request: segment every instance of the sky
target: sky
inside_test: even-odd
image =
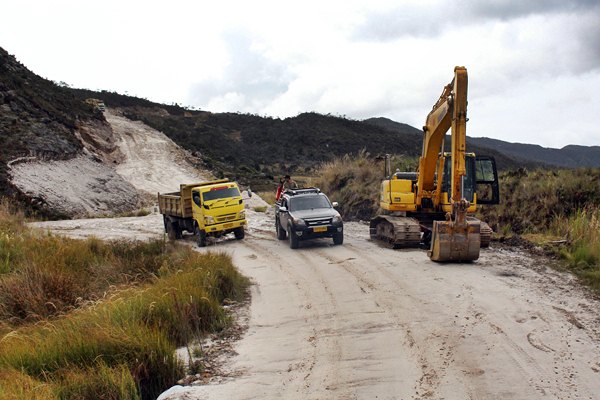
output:
[[[284,118],[311,111],[359,120],[382,116],[420,129],[443,88],[453,77],[454,66],[466,66],[469,78],[467,135],[558,148],[571,144],[600,146],[600,54],[600,0],[440,0],[352,0],[288,1],[284,0],[154,1],[111,0],[95,1],[0,0],[0,45],[39,76],[80,88],[115,91],[159,102],[215,112],[237,112]]]

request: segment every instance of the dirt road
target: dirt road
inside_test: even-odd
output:
[[[440,264],[431,262],[422,250],[392,250],[380,247],[368,239],[368,226],[357,223],[347,223],[344,246],[332,246],[330,239],[304,243],[299,250],[291,250],[287,243],[276,240],[272,227],[272,214],[254,212],[251,205],[247,212],[250,225],[244,241],[222,240],[199,251],[221,251],[230,254],[240,270],[254,281],[245,336],[233,346],[238,355],[227,360],[224,370],[226,377],[221,383],[202,386],[174,387],[160,399],[491,399],[598,399],[600,391],[600,305],[568,275],[547,268],[544,262],[521,253],[493,248],[483,251],[479,261],[468,264]],[[140,239],[163,236],[161,215],[153,214],[146,217],[45,222],[36,225],[65,235]],[[136,168],[123,168],[119,171],[131,182],[143,182],[141,189],[151,193],[165,176],[140,162]],[[131,154],[138,154],[145,149],[134,147],[139,141],[132,141]]]
[[[600,307],[569,275],[551,270],[525,254],[492,248],[483,252],[479,261],[469,264],[440,264],[431,262],[422,250],[389,250],[368,240],[366,224],[348,223],[344,246],[333,246],[329,239],[303,243],[296,252],[276,239],[270,228],[272,215],[248,210],[252,224],[244,241],[224,239],[200,251],[221,251],[231,254],[235,263],[253,282],[247,334],[234,347],[238,355],[229,360],[225,368],[227,377],[222,384],[172,388],[162,399],[456,399],[597,399],[600,392]],[[85,236],[85,228],[101,223],[97,230],[87,230],[100,236],[141,238],[162,235],[160,215],[152,215],[140,218],[104,219],[40,223],[45,227],[75,236]]]

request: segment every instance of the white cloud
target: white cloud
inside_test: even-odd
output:
[[[2,46],[35,72],[54,81],[65,81],[79,87],[120,91],[162,102],[196,106],[209,111],[238,111],[285,117],[311,110],[359,119],[382,115],[419,128],[445,84],[451,80],[454,65],[465,65],[469,71],[469,134],[558,147],[568,144],[600,145],[595,115],[598,103],[594,96],[600,91],[600,8],[595,1],[502,1],[491,4],[469,1],[459,8],[452,1],[412,1],[375,0],[368,3],[361,1],[295,2],[267,1],[175,2],[106,0],[98,2],[24,0],[3,5]]]

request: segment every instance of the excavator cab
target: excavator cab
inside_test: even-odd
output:
[[[499,188],[498,175],[495,160],[492,156],[476,156],[472,153],[466,155],[465,160],[466,175],[463,180],[462,191],[462,196],[473,205],[483,204],[488,205],[499,204]],[[447,193],[450,199],[451,156],[446,152],[444,159],[444,165],[442,181],[442,193]]]
[[[499,186],[498,175],[495,160],[493,157],[487,156],[477,156],[475,159],[475,190],[477,194],[477,204],[484,204],[488,205],[499,204]]]

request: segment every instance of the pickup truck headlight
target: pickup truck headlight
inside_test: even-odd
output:
[[[332,224],[335,225],[341,225],[342,223],[342,218],[338,215],[337,215],[332,218]]]
[[[245,219],[245,211],[241,211],[239,214],[239,219]]]
[[[303,229],[306,228],[306,222],[302,219],[298,218],[300,219],[294,219],[294,224],[295,224],[297,228]]]
[[[215,223],[215,221],[213,217],[211,216],[205,216],[204,221],[206,225],[211,225]]]

